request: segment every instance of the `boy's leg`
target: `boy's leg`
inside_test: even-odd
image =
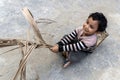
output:
[[[69,55],[68,52],[62,52],[62,56],[65,58],[68,58]]]
[[[68,55],[64,62],[63,68],[64,67],[65,68],[69,66],[71,63],[79,62],[80,61],[88,55],[90,53],[88,53],[81,51],[74,52],[72,51],[73,52],[68,52]]]
[[[73,52],[73,51],[69,53],[69,60],[72,62],[78,62],[85,58],[89,53],[83,52],[84,51],[79,51]]]

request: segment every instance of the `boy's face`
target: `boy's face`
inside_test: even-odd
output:
[[[83,25],[83,34],[86,35],[91,35],[95,33],[97,31],[99,23],[98,20],[93,20],[93,18],[91,17],[87,19],[87,20]]]

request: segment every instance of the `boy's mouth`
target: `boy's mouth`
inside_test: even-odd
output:
[[[84,28],[84,32],[87,33],[89,31],[85,29]]]

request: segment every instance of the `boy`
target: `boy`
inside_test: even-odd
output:
[[[97,41],[97,37],[96,33],[98,32],[102,32],[105,31],[105,30],[107,26],[107,20],[105,16],[104,17],[103,13],[95,12],[96,13],[91,13],[88,17],[88,18],[84,24],[83,23],[82,29],[80,28],[75,29],[73,32],[68,35],[64,36],[58,43],[51,48],[51,51],[56,52],[54,53],[61,52],[66,52],[70,55],[71,54],[78,54],[82,51],[85,51],[90,50],[90,49],[93,45],[94,47]],[[68,57],[65,62],[64,66],[63,66],[64,68],[68,66],[71,63],[70,58],[71,57]]]

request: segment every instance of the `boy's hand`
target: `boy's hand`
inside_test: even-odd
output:
[[[57,53],[59,48],[59,46],[57,44],[55,45],[51,48],[50,49],[51,51]]]

